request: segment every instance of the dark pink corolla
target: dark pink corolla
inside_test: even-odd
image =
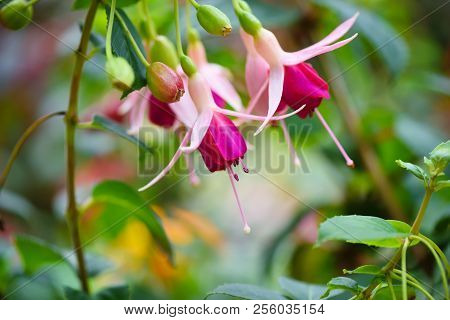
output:
[[[154,124],[164,128],[171,128],[175,124],[176,120],[176,116],[170,107],[168,103],[163,102],[158,99],[153,95],[150,95],[150,97],[148,100],[148,107],[149,105],[148,115],[149,121]]]

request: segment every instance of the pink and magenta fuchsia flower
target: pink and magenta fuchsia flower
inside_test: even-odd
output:
[[[238,181],[239,177],[234,171],[232,166],[241,163],[244,172],[249,172],[243,161],[247,148],[245,141],[238,129],[226,115],[244,118],[250,120],[264,121],[265,117],[242,113],[222,108],[217,103],[217,99],[215,100],[212,91],[204,77],[200,72],[195,72],[188,80],[188,84],[186,92],[179,102],[170,105],[175,110],[177,105],[185,108],[191,114],[185,118],[190,119],[195,118],[195,121],[185,121],[185,119],[178,119],[184,123],[188,130],[182,140],[178,149],[169,163],[157,176],[146,185],[139,189],[140,192],[147,189],[155,184],[169,172],[179,158],[184,153],[191,153],[196,150],[200,152],[204,162],[210,172],[225,170],[229,176],[239,209],[244,228],[244,232],[249,233],[250,229],[242,209],[235,185],[234,180]],[[301,111],[302,107],[292,113],[273,117],[270,120],[278,121],[291,116]],[[189,104],[193,103],[193,107]]]
[[[251,99],[247,112],[261,112],[261,108],[267,108],[267,118],[254,135],[258,134],[269,122],[271,117],[276,113],[282,114],[287,110],[288,106],[295,109],[302,105],[307,106],[297,115],[302,118],[316,114],[344,157],[347,165],[353,167],[353,163],[317,108],[321,104],[322,100],[330,98],[327,82],[323,80],[312,66],[305,61],[322,54],[332,51],[345,45],[354,39],[358,34],[344,40],[337,42],[353,25],[359,13],[344,22],[323,39],[311,46],[296,52],[289,53],[284,51],[273,33],[263,28],[258,31],[256,35],[252,36],[241,30],[242,39],[247,49],[246,80],[248,89]],[[292,145],[285,123],[280,121],[282,128],[295,163],[299,165],[300,161]]]

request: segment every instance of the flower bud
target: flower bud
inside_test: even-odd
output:
[[[185,55],[184,55],[180,57],[180,62],[183,70],[188,77],[190,77],[197,72],[197,69],[194,63],[191,58]]]
[[[107,59],[105,68],[109,78],[113,86],[118,89],[122,91],[128,90],[132,85],[134,81],[135,77],[132,67],[129,64],[127,60],[121,57],[112,57]]]
[[[165,64],[174,70],[176,70],[178,63],[178,59],[176,50],[173,44],[166,36],[158,35],[155,39],[150,50],[150,57],[152,62],[161,62]]]
[[[225,36],[229,34],[232,29],[230,21],[228,17],[221,11],[217,8],[213,6],[209,5],[200,5],[197,10],[197,17],[198,21],[203,28],[209,33],[215,35]]]
[[[33,6],[24,0],[13,0],[4,6],[0,11],[0,23],[5,27],[12,30],[18,30],[28,25],[32,19],[33,11]]]
[[[180,100],[180,99],[184,93],[184,89],[183,82],[180,76],[173,70],[169,67],[163,63],[159,62],[152,62],[147,71],[147,76],[148,86],[152,93],[155,97],[163,102],[172,103]]]
[[[246,32],[254,36],[258,33],[262,26],[261,22],[252,13],[248,11],[244,11],[238,15],[238,18],[241,26],[244,30]]]

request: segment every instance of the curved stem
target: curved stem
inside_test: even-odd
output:
[[[419,211],[413,224],[411,230],[411,234],[416,235],[419,233],[419,230],[424,216],[430,200],[433,190],[427,186],[426,190],[425,195],[420,206]]]
[[[438,255],[431,245],[427,241],[420,237],[419,236],[411,235],[410,238],[417,240],[425,244],[431,252],[433,255],[435,259],[441,274],[443,285],[444,290],[446,299],[449,299],[449,293],[446,272]]]
[[[146,0],[141,0],[141,4],[143,11],[144,16],[146,21],[145,25],[147,26],[147,31],[149,36],[149,40],[151,41],[155,39],[157,35],[156,29],[152,19],[149,13],[148,6],[146,2]]]
[[[195,0],[189,0],[189,1],[194,8],[198,9],[200,6]]]
[[[402,247],[401,259],[402,277],[402,294],[403,300],[407,300],[408,299],[407,294],[407,281],[406,276],[407,272],[406,265],[406,255],[409,244],[409,240],[410,239],[406,238],[404,243]]]
[[[394,290],[391,278],[391,276],[389,273],[386,277],[386,279],[391,295],[393,300],[397,300],[395,293],[395,290]]]
[[[105,47],[106,55],[107,58],[111,58],[112,56],[111,42],[112,32],[114,21],[116,2],[116,0],[112,0],[110,10],[110,12],[108,24],[106,38],[106,43]]]
[[[0,177],[0,191],[5,183],[13,164],[22,148],[25,143],[38,127],[46,121],[52,118],[52,117],[65,115],[65,111],[57,111],[59,112],[54,112],[43,116],[33,122],[26,130],[22,135],[15,145],[12,152],[2,173]]]
[[[184,55],[182,46],[181,37],[180,27],[179,14],[179,5],[178,0],[174,0],[174,9],[175,17],[176,37],[176,47],[179,58],[180,57]]]
[[[73,245],[77,260],[78,266],[78,271],[82,289],[85,293],[89,294],[89,288],[88,279],[79,230],[79,213],[77,207],[75,193],[75,131],[78,120],[77,110],[78,102],[78,94],[80,85],[82,69],[84,64],[91,30],[99,2],[99,0],[93,0],[90,5],[85,21],[80,41],[79,46],[76,52],[75,64],[71,82],[69,102],[65,119],[66,123],[66,147],[67,175],[66,180],[67,188],[67,221],[71,233]]]
[[[439,248],[437,244],[432,241],[432,240],[421,234],[418,236],[420,237],[425,241],[426,241],[430,244],[440,257],[443,263],[448,274],[450,274],[450,268],[449,263],[446,256],[443,251]]]
[[[115,16],[119,22],[123,29],[127,38],[128,38],[132,45],[133,49],[137,55],[140,61],[147,67],[151,66],[141,51],[139,47],[128,28],[125,22],[121,16],[118,12],[115,12]]]
[[[414,287],[420,291],[430,300],[435,300],[431,294],[416,281],[413,281],[408,279],[406,283],[413,287]],[[391,273],[391,275],[394,279],[402,281],[401,280],[403,279],[401,277],[393,273]],[[398,271],[401,273],[401,272],[399,269]],[[410,277],[413,279],[416,279],[412,277]],[[408,275],[407,273],[407,277],[409,278]]]

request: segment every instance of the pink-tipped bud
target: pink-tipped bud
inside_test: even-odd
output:
[[[147,76],[148,86],[154,96],[163,102],[172,103],[180,100],[185,91],[184,88],[182,79],[177,73],[164,63],[158,62],[153,62],[149,67],[147,71]]]

